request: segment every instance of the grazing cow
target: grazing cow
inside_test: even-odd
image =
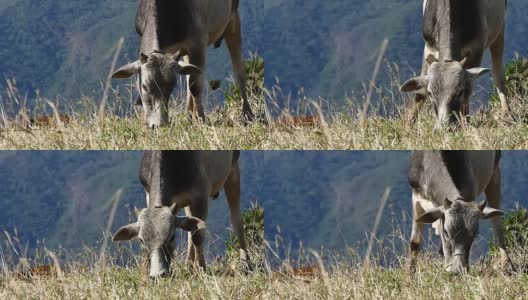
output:
[[[504,213],[500,209],[500,172],[499,163],[501,151],[414,151],[411,158],[409,174],[409,182],[412,189],[413,220],[412,233],[410,243],[410,267],[411,273],[415,271],[416,258],[422,245],[424,223],[432,223],[443,244],[441,252],[444,256],[446,271],[458,274],[464,270],[469,270],[469,259],[470,249],[475,238],[479,231],[479,223],[481,219],[491,219],[493,231],[501,256],[501,261],[504,267],[512,266],[505,245],[503,226],[501,217]],[[483,192],[488,200],[478,203],[473,202]]]
[[[192,117],[199,117],[203,122],[205,118],[201,99],[204,82],[203,72],[206,62],[206,49],[208,45],[220,46],[221,40],[225,39],[230,54],[236,82],[241,92],[245,120],[249,121],[253,119],[253,114],[247,100],[245,82],[245,70],[242,52],[241,26],[238,11],[238,0],[177,0],[140,0],[136,20],[136,30],[140,37],[140,59],[122,67],[113,74],[111,78],[127,78],[139,73],[137,81],[140,98],[138,102],[142,103],[145,113],[147,124],[151,127],[166,125],[168,121],[168,101],[176,83],[176,73],[187,75],[187,108]],[[179,61],[183,56],[185,63]]]
[[[424,0],[423,33],[425,45],[421,76],[410,79],[401,86],[401,92],[416,92],[416,103],[411,113],[413,121],[425,98],[431,100],[436,118],[436,127],[453,124],[469,114],[469,104],[474,79],[490,70],[480,67],[484,51],[490,49],[492,60],[493,77],[499,93],[503,113],[507,113],[509,108],[506,98],[505,80],[503,62],[505,18],[506,0],[500,0],[492,1],[488,0]]]
[[[233,227],[240,244],[240,250],[241,260],[247,271],[252,270],[250,259],[247,252],[240,212],[240,188],[239,151],[146,151],[142,159],[139,176],[146,193],[147,207],[138,214],[138,222],[121,227],[113,236],[114,241],[137,239],[141,242],[143,249],[149,253],[150,263],[150,276],[154,278],[169,275],[169,269],[174,251],[175,228],[180,228],[189,232],[188,237],[188,259],[191,266],[205,268],[205,263],[203,251],[204,231],[208,210],[208,199],[217,197],[223,187],[227,197]],[[177,217],[177,211],[185,207],[186,217]]]

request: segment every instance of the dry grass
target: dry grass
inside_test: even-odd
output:
[[[468,150],[489,149],[528,149],[528,122],[505,122],[496,121],[494,111],[475,114],[470,123],[457,131],[441,130],[434,130],[432,116],[423,114],[414,126],[409,126],[405,119],[397,117],[388,118],[373,114],[366,119],[363,127],[352,114],[336,113],[325,118],[326,122],[307,126],[286,126],[282,124],[274,124],[270,126],[257,122],[245,126],[221,112],[213,112],[208,115],[208,124],[198,124],[190,121],[183,110],[173,109],[171,113],[171,126],[154,131],[145,127],[140,118],[135,116],[119,117],[109,114],[102,120],[77,114],[70,115],[69,123],[63,125],[47,124],[28,127],[12,124],[0,131],[0,149],[28,149],[32,150],[77,149],[129,150],[138,149],[204,149],[305,150],[363,149],[368,150],[395,149],[399,150],[416,149],[464,149]]]
[[[171,122],[169,126],[155,130],[149,129],[143,122],[142,109],[133,106],[133,86],[121,93],[112,89],[112,102],[100,105],[98,100],[86,97],[75,101],[60,99],[53,102],[45,99],[37,99],[35,107],[30,110],[26,108],[24,99],[14,88],[5,99],[0,99],[0,149],[60,150],[64,149],[123,150],[146,149],[258,149],[265,137],[266,128],[261,118],[247,125],[243,125],[239,107],[229,106],[222,110],[218,109],[207,114],[206,124],[191,121],[186,111],[184,97],[180,95],[177,100],[171,100],[170,118]],[[262,116],[262,97],[254,94],[248,97],[255,113]]]
[[[208,112],[206,125],[190,121],[186,112],[182,95],[175,101],[171,101],[170,126],[154,131],[146,127],[143,123],[140,109],[132,107],[132,96],[123,98],[114,90],[115,100],[105,106],[105,113],[101,114],[96,99],[84,98],[78,101],[60,100],[53,102],[42,99],[33,111],[13,107],[24,107],[16,92],[11,92],[0,108],[0,149],[106,149],[119,150],[142,149],[206,149],[303,150],[366,149],[372,150],[389,149],[404,150],[413,149],[528,149],[528,108],[524,104],[527,95],[510,95],[512,113],[509,118],[501,118],[498,107],[485,105],[457,130],[435,130],[432,115],[429,108],[423,109],[415,125],[409,125],[407,121],[409,96],[393,91],[398,87],[397,80],[388,90],[377,87],[375,92],[380,100],[366,110],[358,99],[349,99],[347,107],[335,111],[323,99],[315,101],[301,97],[299,107],[295,112],[281,111],[276,103],[285,98],[277,87],[267,92],[267,108],[263,107],[262,96],[250,95],[250,102],[257,115],[262,116],[259,120],[244,126],[241,121],[239,105],[225,105],[226,108]],[[38,119],[44,116],[56,121],[29,124],[31,119]],[[274,119],[266,125],[263,120],[265,110],[267,119]],[[294,122],[298,120],[318,120],[315,122]],[[131,88],[124,93],[132,94]],[[10,119],[7,115],[17,115]]]
[[[488,149],[528,149],[528,108],[525,104],[528,99],[528,95],[513,94],[508,97],[512,113],[505,117],[501,116],[499,105],[492,105],[477,103],[478,99],[484,99],[488,97],[486,90],[481,90],[472,99],[477,110],[472,113],[468,121],[464,120],[459,128],[434,129],[434,117],[429,106],[424,104],[415,124],[408,123],[411,96],[399,92],[399,75],[393,73],[391,86],[376,87],[375,92],[377,102],[366,110],[363,106],[363,102],[369,103],[370,92],[362,99],[351,98],[346,100],[346,105],[339,109],[334,108],[324,99],[309,99],[300,94],[296,100],[292,102],[291,95],[285,95],[278,85],[267,91],[267,110],[276,115],[312,115],[321,120],[316,127],[306,126],[288,127],[275,125],[270,127],[262,148],[268,149],[353,150],[364,150],[455,149],[473,150]],[[289,111],[281,110],[283,106],[292,107]]]
[[[140,256],[130,255],[136,252],[126,244],[106,253],[106,265],[99,264],[98,250],[85,248],[81,253],[67,253],[61,250],[57,255],[62,259],[55,262],[48,251],[37,251],[27,259],[27,250],[21,251],[16,242],[16,238],[10,237],[11,243],[6,242],[7,247],[2,247],[0,253],[0,299],[164,299],[253,299],[262,294],[267,282],[262,268],[263,258],[263,249],[251,243],[248,250],[256,267],[255,273],[247,274],[241,273],[237,255],[220,257],[208,262],[207,272],[190,271],[185,262],[184,253],[180,251],[171,267],[173,272],[171,277],[152,281],[148,276],[148,268]],[[60,265],[61,273],[55,272],[57,264]],[[180,239],[185,241],[185,235]]]
[[[371,263],[370,267],[366,266],[361,256],[353,254],[347,259],[331,257],[326,257],[329,263],[321,264],[317,263],[317,259],[311,259],[315,264],[308,264],[296,269],[282,268],[291,271],[273,272],[264,295],[264,299],[528,299],[528,264],[526,260],[528,256],[528,249],[511,249],[512,260],[518,268],[518,273],[507,275],[498,270],[499,257],[489,256],[482,259],[474,265],[469,273],[461,276],[453,276],[444,271],[442,259],[436,254],[426,251],[419,257],[417,271],[412,277],[404,267],[406,261],[404,257],[397,257],[395,266],[391,267],[382,266],[378,263]],[[353,249],[349,253],[355,253]]]
[[[116,299],[120,298],[141,299],[250,299],[262,294],[265,284],[264,274],[252,274],[248,275],[234,274],[229,275],[212,273],[208,274],[204,273],[194,274],[187,272],[184,265],[177,265],[172,277],[156,281],[149,279],[145,271],[138,268],[129,268],[109,267],[101,269],[86,267],[72,267],[67,270],[63,277],[49,276],[39,276],[28,278],[13,275],[0,278],[0,298],[5,299]],[[224,267],[214,264],[210,267],[215,271]]]

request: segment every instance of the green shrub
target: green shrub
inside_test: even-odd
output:
[[[526,95],[528,92],[528,59],[526,58],[517,57],[517,58],[509,62],[506,66],[505,71],[506,87],[509,93],[509,94]]]
[[[244,226],[244,232],[246,240],[247,247],[251,253],[253,248],[257,252],[263,251],[264,229],[264,209],[257,203],[253,203],[251,208],[243,211],[242,215],[242,219]],[[227,256],[238,255],[239,242],[236,236],[233,232],[230,232],[229,237],[225,242]]]
[[[507,247],[521,247],[523,248],[528,247],[528,210],[524,208],[517,208],[517,209],[508,213],[504,219],[504,224],[505,236]]]
[[[251,54],[251,58],[245,61],[246,77],[246,87],[248,100],[254,113],[257,118],[262,118],[264,114],[264,62],[263,58],[255,54]],[[225,94],[227,111],[235,111],[236,113],[240,113],[241,103],[241,98],[240,91],[233,82],[230,82]]]
[[[519,99],[526,99],[528,95],[528,59],[524,57],[517,56],[516,58],[508,62],[505,68],[505,81],[506,89],[508,93],[510,99],[516,98]],[[500,102],[494,85],[492,88],[493,90],[491,94],[491,102],[494,104],[500,104]]]

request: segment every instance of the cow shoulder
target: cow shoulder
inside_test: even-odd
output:
[[[483,29],[480,12],[481,12],[481,0],[466,0],[464,1],[450,1],[450,11],[449,15],[451,19],[451,33],[453,33],[455,39],[462,45],[468,45],[482,34]]]
[[[154,151],[145,151],[142,158],[140,165],[139,174],[139,178],[141,183],[147,191],[150,189],[151,173],[152,165],[153,161]]]
[[[200,177],[201,173],[201,157],[197,151],[162,151],[160,166],[164,182],[172,189],[172,193],[188,192],[192,189],[196,182]]]
[[[425,8],[423,18],[422,25],[422,29],[423,37],[427,44],[434,47],[438,43],[437,38],[438,40],[438,14],[439,4],[438,0],[428,0]]]
[[[451,180],[459,191],[463,191],[467,183],[466,181],[471,177],[468,174],[469,170],[468,163],[468,158],[465,151],[441,151],[441,155],[442,161],[449,175]]]
[[[153,1],[151,0],[140,0],[136,16],[135,27],[136,27],[136,31],[140,37],[143,36],[147,22],[149,5],[149,1]]]
[[[501,154],[502,154],[501,150],[496,150],[495,153],[495,166],[498,166],[499,163],[501,158]]]
[[[408,179],[410,185],[413,190],[418,192],[421,190],[423,174],[424,174],[424,165],[425,151],[413,151],[411,156],[409,168]]]
[[[156,27],[160,49],[163,49],[184,40],[190,36],[195,22],[194,18],[196,18],[198,14],[195,10],[197,10],[196,5],[193,5],[193,1],[159,1],[155,9],[157,10]]]
[[[233,164],[234,166],[237,162],[238,163],[240,157],[240,153],[241,151],[239,150],[235,150],[237,151],[233,151]]]

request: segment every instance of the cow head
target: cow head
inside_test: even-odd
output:
[[[455,124],[461,119],[469,114],[469,102],[472,92],[473,81],[480,76],[491,70],[484,68],[479,68],[465,69],[464,66],[466,59],[461,62],[447,60],[440,62],[433,61],[429,68],[428,73],[424,76],[411,78],[400,87],[401,92],[413,92],[431,101],[436,118],[436,123],[435,127],[441,127]]]
[[[181,53],[169,54],[158,51],[155,51],[148,55],[141,53],[140,60],[126,65],[120,68],[112,74],[111,78],[128,78],[136,74],[140,75],[138,82],[138,87],[142,101],[147,125],[152,128],[165,125],[169,122],[168,117],[168,102],[177,82],[177,74],[187,75],[200,74],[202,72],[198,67],[180,61]]]
[[[486,200],[478,203],[464,201],[459,199],[451,201],[446,198],[444,201],[444,205],[427,211],[416,220],[419,223],[433,223],[440,220],[440,233],[445,261],[445,265],[448,272],[456,274],[469,270],[469,255],[472,244],[479,231],[479,220],[486,219],[504,215],[504,212],[492,208],[486,207]]]
[[[162,207],[148,208],[141,210],[138,214],[138,222],[121,227],[114,235],[112,240],[116,241],[138,239],[141,243],[143,251],[149,254],[150,266],[150,277],[155,278],[170,275],[169,271],[170,263],[173,257],[175,245],[175,229],[179,228],[193,233],[199,230],[205,229],[205,222],[195,217],[178,217],[176,214],[178,209],[175,203],[172,207]]]

